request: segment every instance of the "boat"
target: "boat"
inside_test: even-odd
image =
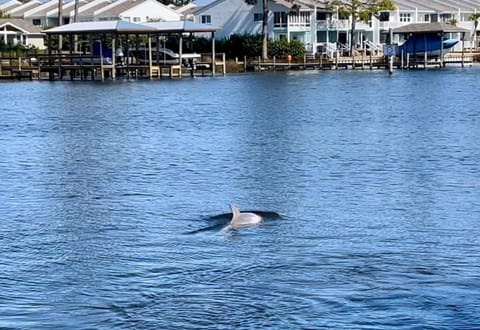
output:
[[[397,47],[397,56],[408,54],[411,56],[416,56],[421,57],[425,56],[425,51],[428,57],[437,57],[445,54],[453,50],[453,47],[461,40],[453,38],[443,40],[442,41],[440,37],[432,35],[421,36],[413,35],[404,42]]]
[[[172,65],[179,64],[180,56],[179,54],[167,48],[151,48],[152,56],[152,60],[154,63],[158,63],[162,65]],[[128,56],[135,59],[138,64],[148,64],[149,60],[149,52],[148,48],[142,47],[137,48],[130,48],[128,51]],[[191,65],[197,62],[201,59],[201,55],[196,53],[182,53],[182,64],[185,66]]]

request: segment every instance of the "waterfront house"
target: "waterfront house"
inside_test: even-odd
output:
[[[7,18],[5,19],[0,19],[0,41],[11,46],[19,45],[28,46],[34,46],[40,49],[44,49],[44,42],[43,35],[40,28],[22,19]]]
[[[314,54],[319,52],[331,55],[339,49],[348,49],[351,42],[350,35],[351,17],[341,17],[338,12],[326,5],[324,1],[312,0],[294,0],[290,2],[269,1],[269,37],[275,39],[299,40],[305,44],[307,51]],[[389,40],[390,30],[410,23],[437,22],[453,23],[458,26],[470,30],[465,45],[469,48],[474,42],[474,22],[468,18],[473,14],[480,11],[480,0],[444,0],[440,1],[418,0],[394,0],[396,10],[384,12],[366,22],[359,21],[356,25],[357,43],[356,48],[363,49],[380,50],[384,44],[396,40]],[[254,5],[248,5],[245,0],[216,0],[208,5],[200,8],[194,13],[195,21],[204,24],[212,24],[223,27],[217,34],[217,38],[223,38],[235,34],[261,34],[262,12],[261,2],[257,1]]]
[[[245,0],[217,0],[209,4],[200,8],[194,12],[194,21],[202,24],[223,27],[216,34],[217,39],[226,38],[233,34],[260,34],[262,29],[263,13],[262,4],[261,0],[249,5]],[[282,0],[273,0],[268,3],[269,7],[268,28],[270,38],[281,38],[281,36],[275,36],[274,24],[286,22],[286,17],[291,8],[291,4]]]

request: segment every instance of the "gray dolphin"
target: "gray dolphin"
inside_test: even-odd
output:
[[[240,212],[238,208],[234,205],[230,203],[230,208],[232,212],[232,218],[228,225],[222,229],[222,232],[225,232],[231,229],[236,229],[244,227],[248,227],[260,224],[263,220],[262,217],[254,213],[248,212],[243,212],[245,213]]]

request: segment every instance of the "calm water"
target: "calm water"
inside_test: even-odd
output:
[[[480,68],[452,68],[442,71],[396,72],[391,78],[384,72],[302,72],[159,81],[87,82],[5,82],[0,85],[0,329],[169,329],[230,328],[313,329],[317,328],[380,329],[472,329],[480,327],[480,95],[478,88]],[[208,218],[226,212],[231,201],[241,208],[280,212],[282,219],[267,219],[262,226],[221,235],[222,221]]]

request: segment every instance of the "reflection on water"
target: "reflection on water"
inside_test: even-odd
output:
[[[0,125],[0,210],[2,214],[0,268],[0,327],[11,328],[283,328],[387,328],[391,326],[414,327],[478,328],[479,246],[480,207],[478,94],[473,87],[478,79],[478,68],[417,72],[396,72],[392,77],[382,72],[297,72],[149,82],[1,83],[1,90],[6,92]],[[220,235],[231,202],[243,209],[263,210],[282,215],[257,227]]]

